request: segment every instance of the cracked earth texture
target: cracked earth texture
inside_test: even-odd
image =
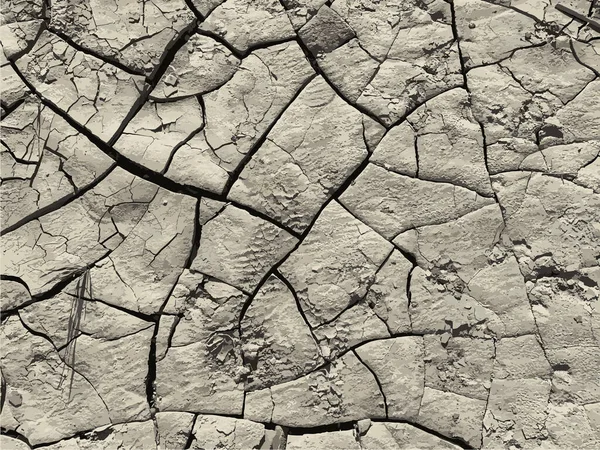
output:
[[[275,450],[600,449],[600,33],[557,10],[555,0],[3,0],[1,10],[1,201],[0,448],[4,450],[271,449]],[[565,6],[600,21],[600,5],[587,0],[563,0]]]

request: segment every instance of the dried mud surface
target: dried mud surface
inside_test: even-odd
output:
[[[354,449],[358,450],[441,449],[599,449],[600,441],[600,33],[558,11],[553,0],[3,0],[1,10],[1,207],[0,446],[3,450],[184,449]],[[600,22],[600,7],[589,0],[565,0],[562,4]]]

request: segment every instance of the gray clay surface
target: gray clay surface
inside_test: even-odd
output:
[[[551,0],[4,0],[1,7],[0,290],[0,450],[107,450],[435,450],[442,449],[557,450],[600,449],[600,27],[570,18]],[[562,5],[600,23],[600,4],[587,0],[564,0]]]

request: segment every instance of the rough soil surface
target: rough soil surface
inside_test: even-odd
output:
[[[0,450],[209,450],[436,450],[440,449],[557,450],[600,449],[600,32],[560,12],[553,0],[3,0],[0,19],[0,247]],[[600,24],[600,3],[589,0],[564,0],[560,3]]]

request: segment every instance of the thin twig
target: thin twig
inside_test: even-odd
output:
[[[70,401],[75,371],[75,355],[77,339],[80,328],[82,318],[85,318],[85,305],[86,291],[88,295],[87,298],[92,298],[92,291],[91,278],[89,274],[89,270],[86,270],[78,281],[76,287],[76,296],[72,302],[68,326],[67,345],[65,349],[63,373],[60,380],[59,389],[67,378],[67,373],[70,369],[68,392],[68,401]]]

